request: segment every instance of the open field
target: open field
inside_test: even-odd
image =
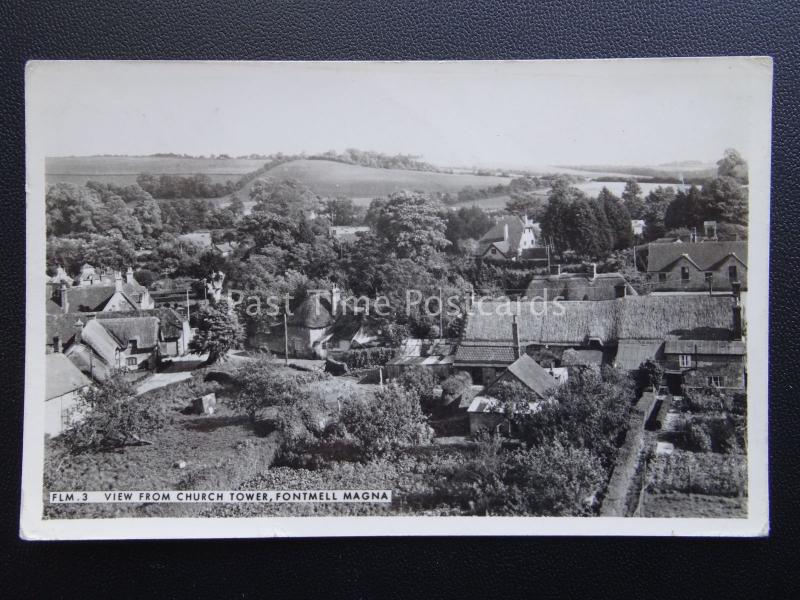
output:
[[[272,176],[297,179],[305,184],[316,193],[323,196],[333,196],[340,195],[359,198],[384,196],[403,189],[417,190],[431,192],[456,192],[468,186],[483,188],[500,184],[507,185],[511,178],[465,174],[452,174],[392,169],[373,168],[321,160],[296,160],[275,167],[267,173]]]
[[[88,157],[51,157],[46,159],[46,184],[66,182],[82,185],[91,180],[120,185],[128,185],[136,183],[136,178],[140,173],[190,175],[201,173],[207,175],[215,182],[235,181],[245,174],[262,167],[267,162],[263,159],[210,159],[142,156],[92,156]]]

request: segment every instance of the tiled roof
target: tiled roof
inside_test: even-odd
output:
[[[616,366],[625,370],[638,370],[642,363],[649,359],[657,359],[660,350],[663,345],[663,340],[623,340],[619,342],[615,362]]]
[[[733,254],[746,265],[748,261],[748,252],[747,241],[706,241],[708,242],[668,244],[657,243],[648,245],[648,272],[656,272],[664,269],[685,254],[702,270],[708,270],[727,256]]]
[[[540,396],[545,397],[549,391],[553,389],[557,384],[556,380],[532,358],[526,354],[524,354],[507,368],[518,380],[528,388]]]
[[[80,389],[90,384],[89,380],[64,354],[58,353],[46,354],[45,363],[46,392],[45,399],[49,400]]]
[[[515,216],[508,216],[502,218],[486,233],[480,238],[478,253],[482,256],[491,244],[497,242],[497,247],[505,254],[509,252],[516,253],[523,231],[524,225],[521,219]],[[505,226],[508,225],[508,239],[504,241]]]
[[[513,346],[475,346],[462,344],[458,348],[455,355],[455,364],[485,363],[496,363],[505,365],[514,361],[516,357]]]
[[[746,355],[746,345],[744,341],[700,340],[667,340],[664,349],[664,354],[692,354],[715,355]]]

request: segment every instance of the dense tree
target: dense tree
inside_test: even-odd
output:
[[[195,354],[208,354],[207,364],[212,364],[220,360],[224,360],[229,350],[238,347],[243,338],[243,330],[235,313],[230,310],[226,301],[221,301],[215,306],[205,306],[201,308],[197,316],[197,330],[189,345],[190,351]]]
[[[645,204],[642,196],[642,192],[641,188],[635,179],[628,179],[623,192],[621,198],[624,205],[629,214],[631,219],[644,219],[645,211]]]
[[[703,204],[704,204],[700,189],[693,185],[687,191],[679,190],[676,194],[674,199],[669,204],[665,212],[664,220],[665,230],[671,230],[681,228],[685,228],[691,231],[694,227],[701,231],[704,218]]]
[[[712,220],[739,225],[748,225],[748,196],[747,189],[742,186],[733,177],[717,177],[703,186],[701,191],[702,199],[702,220]]]
[[[613,237],[612,247],[617,250],[628,248],[633,244],[633,232],[630,215],[621,200],[604,187],[598,196],[597,201],[602,206]]]
[[[237,193],[235,193],[230,195],[230,203],[228,207],[231,212],[236,219],[244,215],[245,211],[245,207],[243,202]]]
[[[424,409],[428,410],[432,407],[434,400],[434,388],[437,381],[432,372],[429,368],[421,367],[413,367],[405,370],[397,380],[397,383],[414,397]]]
[[[325,201],[325,207],[324,211],[334,226],[349,226],[358,224],[361,216],[360,212],[351,199],[346,197],[340,197],[336,198],[330,198]]]
[[[367,402],[360,398],[346,401],[341,411],[340,420],[348,432],[355,440],[364,457],[370,459],[400,450],[405,447],[427,443],[432,439],[432,430],[428,427],[426,418],[421,409],[419,400],[403,388],[395,383],[391,383],[376,391],[373,401]]]
[[[560,253],[570,248],[574,237],[569,233],[574,225],[572,206],[573,202],[579,198],[585,200],[585,195],[578,189],[570,186],[566,180],[558,179],[553,185],[548,197],[548,202],[541,220],[541,230],[543,237],[553,244],[556,252]]]
[[[459,241],[470,239],[478,239],[492,227],[493,223],[491,218],[478,206],[472,206],[470,207],[462,207],[455,211],[448,211],[445,218],[446,222],[446,230],[445,235],[451,245],[448,249],[456,252],[460,250]]]
[[[675,198],[675,188],[658,186],[647,195],[646,202],[646,208],[644,218],[645,222],[644,237],[648,240],[653,240],[664,236],[666,232],[665,220],[667,209],[670,204]]]
[[[250,200],[254,202],[253,212],[271,212],[286,217],[296,217],[300,215],[319,212],[320,208],[320,200],[309,188],[299,181],[291,178],[279,179],[272,177],[265,177],[255,181],[250,192]]]
[[[717,161],[717,173],[719,177],[729,177],[741,184],[748,184],[748,165],[744,158],[740,155],[738,151],[732,148],[728,148],[724,152],[723,158]]]
[[[67,448],[74,453],[105,450],[135,444],[148,444],[153,442],[142,438],[163,428],[168,420],[165,405],[137,395],[133,386],[122,371],[115,371],[104,381],[87,388],[79,395],[75,410],[82,418],[63,434],[62,438]]]
[[[402,191],[391,195],[386,205],[381,211],[376,228],[378,233],[386,242],[391,250],[400,258],[410,258],[416,260],[427,260],[433,254],[447,247],[450,243],[445,236],[446,225],[440,214],[440,205],[424,194],[406,191]]]

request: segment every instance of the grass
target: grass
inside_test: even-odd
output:
[[[693,518],[745,518],[747,514],[747,498],[736,498],[674,492],[664,493],[646,493],[643,508],[643,517],[678,518],[682,517]]]
[[[127,447],[121,450],[71,456],[65,453],[58,440],[51,440],[46,444],[45,473],[45,492],[73,490],[101,491],[106,490],[191,490],[234,489],[242,482],[269,467],[279,446],[279,440],[274,433],[264,438],[255,432],[246,417],[233,414],[220,404],[214,416],[184,415],[177,411],[173,412],[173,423],[149,438],[155,443],[151,446]],[[185,504],[74,504],[52,505],[47,503],[45,494],[45,518],[81,518],[195,516],[206,506]],[[185,469],[177,467],[179,460],[186,463]]]
[[[66,182],[82,185],[91,180],[120,185],[130,185],[136,183],[136,178],[140,173],[189,175],[201,173],[209,176],[213,182],[236,181],[243,175],[262,167],[266,161],[262,159],[210,159],[158,157],[102,156],[88,157],[51,157],[46,159],[46,184]]]
[[[295,160],[273,168],[267,174],[273,177],[298,179],[320,196],[335,196],[339,195],[357,198],[370,198],[384,196],[403,189],[419,190],[429,192],[457,192],[467,186],[482,188],[509,183],[510,178],[464,174],[453,174],[390,169],[373,168],[322,160]],[[248,197],[249,185],[239,195],[244,198]]]

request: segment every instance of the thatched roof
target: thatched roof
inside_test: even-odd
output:
[[[114,336],[120,343],[121,347],[128,347],[131,341],[136,341],[137,347],[142,348],[151,348],[156,346],[158,342],[159,320],[157,317],[125,317],[127,318],[104,319],[100,320],[101,325]]]
[[[669,335],[681,338],[704,339],[731,339],[733,324],[733,298],[729,296],[651,296],[630,297],[613,300],[590,302],[533,303],[529,302],[483,302],[476,305],[468,316],[461,346],[488,346],[497,345],[512,346],[512,315],[517,314],[520,343],[524,344],[582,345],[593,338],[603,344],[614,344],[621,339],[665,339]],[[460,346],[459,353],[464,352]]]
[[[304,300],[294,309],[293,313],[288,319],[288,324],[313,329],[325,328],[333,324],[334,320],[329,309],[330,304],[326,299],[319,296],[310,296]]]
[[[667,340],[664,349],[664,354],[688,354],[717,355],[746,355],[746,345],[744,341],[738,340],[731,341],[717,340]]]

